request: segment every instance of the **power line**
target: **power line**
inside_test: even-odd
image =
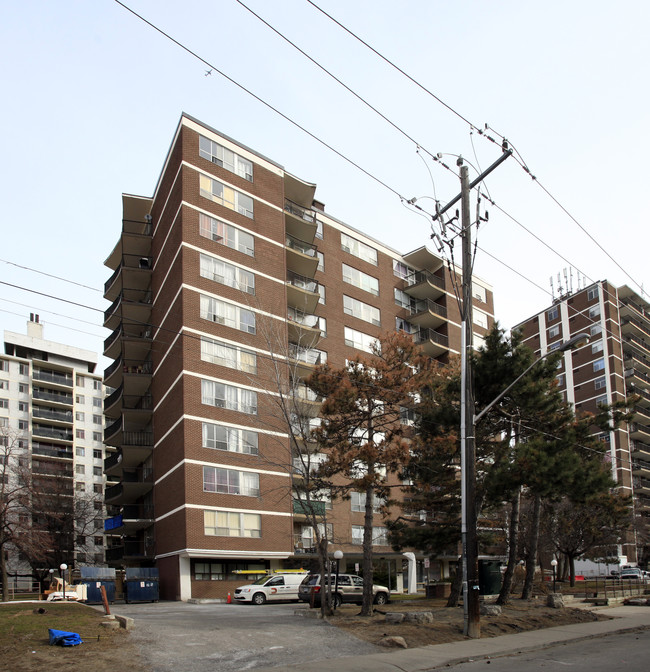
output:
[[[101,292],[101,290],[97,288],[93,287],[59,276],[55,275],[36,269],[10,261],[2,259],[0,259],[0,262],[19,268],[33,272],[52,278],[90,290],[92,291]]]

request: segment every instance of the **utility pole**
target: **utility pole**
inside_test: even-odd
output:
[[[467,166],[463,165],[462,157],[456,162],[460,169],[461,192],[433,217],[433,222],[460,200],[461,204],[462,274],[462,290],[461,373],[461,495],[462,519],[461,528],[464,618],[464,635],[473,638],[480,638],[480,606],[479,597],[476,486],[475,433],[476,422],[471,352],[473,347],[473,328],[472,257],[470,211],[470,191],[512,154],[512,150],[504,148],[504,154],[470,184]]]
[[[472,638],[480,638],[480,615],[478,573],[478,545],[477,536],[475,447],[474,424],[474,400],[473,377],[471,352],[473,347],[472,274],[471,226],[470,221],[470,193],[468,169],[459,158],[461,187],[462,267],[463,292],[461,349],[461,441],[462,505],[463,511],[461,533],[463,552],[463,598],[465,619],[464,634]]]

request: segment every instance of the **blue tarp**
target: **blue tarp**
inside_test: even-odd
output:
[[[62,631],[54,629],[49,629],[49,644],[51,645],[74,646],[83,643],[79,634],[71,632]]]

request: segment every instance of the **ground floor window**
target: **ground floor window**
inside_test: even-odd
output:
[[[234,580],[241,579],[243,584],[254,580],[267,572],[268,566],[264,563],[251,563],[231,561],[213,562],[203,562],[193,561],[192,575],[195,580],[200,581],[209,581]]]

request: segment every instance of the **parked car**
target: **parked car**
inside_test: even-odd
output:
[[[645,580],[644,572],[640,569],[635,567],[636,568],[626,568],[621,570],[619,578],[622,580]]]
[[[250,584],[239,587],[235,589],[234,598],[236,602],[250,602],[258,605],[262,605],[268,600],[272,601],[291,600],[298,600],[298,590],[299,586],[306,575],[306,572],[296,573],[277,573],[265,576]]]
[[[361,604],[363,599],[363,578],[355,575],[345,574],[338,574],[338,586],[332,585],[332,600],[334,605],[338,606],[343,603],[352,603]],[[320,574],[308,574],[303,580],[298,589],[298,597],[302,602],[311,602],[312,591],[314,594],[314,605],[319,607],[321,600],[321,591],[323,587]],[[384,586],[373,584],[374,604],[382,605],[388,603],[390,595],[389,589]],[[332,574],[332,583],[336,584],[336,577]]]

